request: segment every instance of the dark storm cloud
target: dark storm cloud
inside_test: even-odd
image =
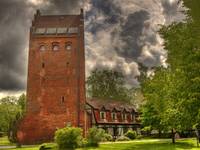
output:
[[[25,88],[26,72],[26,52],[25,48],[27,47],[28,29],[27,27],[29,26],[30,22],[31,5],[30,5],[24,1],[10,0],[1,0],[0,3],[0,31],[1,35],[0,42],[0,91],[5,90],[22,90]]]
[[[41,9],[41,13],[51,14],[70,13],[74,13],[75,11],[80,12],[80,7],[77,6],[80,4],[78,0],[52,0],[48,1],[36,0],[0,0],[0,31],[1,35],[0,40],[0,92],[5,91],[21,91],[25,90],[26,86],[27,64],[28,44],[29,38],[29,30],[33,16],[37,8]]]
[[[134,13],[129,14],[127,18],[127,20],[124,25],[121,26],[122,30],[120,34],[122,40],[125,44],[126,45],[121,48],[124,51],[119,51],[120,55],[121,53],[123,57],[128,58],[135,59],[140,56],[141,50],[141,49],[143,45],[140,45],[138,41],[140,36],[142,36],[142,32],[144,27],[144,23],[148,18],[149,20],[149,13],[146,11],[142,10]],[[117,47],[116,48],[117,50]]]
[[[177,0],[94,0],[0,0],[0,30],[1,34],[0,41],[0,91],[13,91],[24,90],[26,84],[28,44],[29,38],[29,30],[34,13],[39,8],[43,14],[64,14],[68,13],[72,14],[76,14],[80,13],[80,8],[83,7],[83,2],[85,9],[85,29],[86,51],[86,69],[88,76],[92,69],[97,67],[102,68],[108,68],[117,69],[123,72],[126,77],[127,81],[130,85],[138,85],[137,77],[140,73],[138,62],[143,65],[149,67],[153,67],[159,65],[164,65],[167,52],[163,50],[162,41],[157,32],[159,23],[163,25],[177,20],[181,20],[181,16],[177,4]]]
[[[95,68],[110,68],[119,70],[123,72],[127,80],[127,84],[133,86],[137,86],[138,84],[137,78],[140,74],[140,69],[139,65],[142,65],[150,69],[153,67],[162,65],[166,67],[167,66],[166,62],[167,52],[163,48],[163,40],[158,33],[159,25],[163,25],[168,24],[174,21],[180,21],[180,7],[176,0],[108,0],[104,1],[100,0],[88,0],[89,4],[86,8],[87,8],[86,19],[86,63],[87,71],[88,75],[90,71]],[[173,17],[169,16],[173,14]]]

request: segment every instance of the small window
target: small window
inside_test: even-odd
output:
[[[54,51],[58,51],[59,49],[59,44],[57,43],[53,43],[52,46],[52,50]]]
[[[59,34],[63,34],[67,33],[67,28],[57,28],[57,33]]]
[[[45,51],[46,49],[45,45],[41,45],[39,48],[40,51]]]
[[[100,112],[100,119],[106,119],[106,113],[104,112]]]
[[[72,27],[68,28],[68,33],[72,34],[77,33],[78,33],[78,28],[76,27]]]
[[[132,122],[135,122],[135,114],[133,113],[132,112],[131,117]]]
[[[127,120],[127,115],[128,114],[124,113],[122,115],[122,120],[125,121]]]
[[[72,46],[72,44],[70,43],[66,43],[65,48],[67,50],[71,50]]]
[[[111,113],[112,119],[112,120],[116,120],[117,119],[116,114],[115,112]]]
[[[46,30],[45,28],[36,28],[35,33],[36,34],[45,34]]]
[[[49,34],[56,34],[56,28],[47,28],[47,29],[46,33]]]
[[[64,103],[65,100],[64,96],[62,96],[61,101],[61,103]]]
[[[43,61],[42,66],[43,69],[45,67],[45,63]]]

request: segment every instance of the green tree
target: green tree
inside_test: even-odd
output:
[[[125,80],[123,74],[120,72],[115,71],[111,70],[100,70],[94,69],[96,70],[93,70],[87,80],[87,91],[89,96],[98,98],[107,99],[121,100],[130,101],[132,98],[132,93],[131,89],[126,88],[125,84]]]
[[[18,143],[17,138],[17,132],[18,124],[23,117],[25,112],[26,100],[26,96],[23,92],[23,94],[21,94],[17,101],[16,105],[17,105],[19,109],[18,110],[15,115],[15,116],[11,121],[9,125],[8,133],[8,137],[11,142],[15,143],[19,144],[19,145],[16,145],[20,147],[20,145],[20,143]]]
[[[19,98],[17,103],[21,108],[22,113],[24,113],[26,109],[26,96],[23,92],[23,94],[21,94]]]
[[[152,120],[158,121],[159,126],[167,129],[178,130],[191,129],[195,124],[199,124],[200,110],[200,105],[199,101],[200,97],[200,42],[200,20],[199,22],[200,14],[200,10],[198,9],[200,5],[200,1],[196,0],[191,1],[187,0],[184,0],[184,5],[190,9],[186,12],[187,18],[186,22],[182,23],[175,23],[167,27],[163,27],[160,32],[165,40],[165,49],[168,50],[168,60],[169,67],[166,69],[157,69],[155,75],[152,79],[148,78],[142,83],[142,89],[146,102],[143,109],[143,120],[144,124],[151,125],[157,128]],[[174,143],[174,136],[172,136],[173,141]]]
[[[14,119],[18,111],[20,111],[20,108],[18,104],[17,106],[17,98],[13,96],[9,96],[5,97],[1,99],[0,100],[0,121],[1,119],[0,124],[0,131],[3,132],[8,132],[8,131],[10,124]]]
[[[10,141],[13,142],[17,142],[16,135],[18,121],[21,119],[25,111],[25,108],[26,98],[25,94],[22,94],[19,98],[12,96],[8,96],[1,99],[0,100],[0,132],[2,132],[7,133]]]

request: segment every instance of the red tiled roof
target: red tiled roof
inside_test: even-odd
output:
[[[87,98],[86,103],[87,101],[87,104],[91,106],[95,109],[102,109],[103,107],[107,110],[113,111],[111,110],[116,109],[118,111],[124,111],[124,110],[128,112],[135,111],[136,111],[135,106],[132,104],[128,103],[124,101],[110,100],[101,99],[93,98]]]

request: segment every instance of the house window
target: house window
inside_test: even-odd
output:
[[[45,45],[40,45],[39,50],[41,51],[45,51],[46,49]]]
[[[131,115],[131,118],[132,122],[135,122],[135,116],[133,112]]]
[[[67,44],[66,42],[65,49],[67,50],[71,50],[72,46],[72,45],[69,41]]]
[[[54,51],[58,51],[59,49],[59,43],[53,43],[52,46],[52,50]]]
[[[112,113],[111,114],[112,120],[116,120],[117,118],[117,116],[115,112],[114,112]]]
[[[106,119],[106,113],[101,111],[100,114],[100,119]]]
[[[125,121],[127,120],[127,115],[128,114],[124,113],[122,115],[122,120]]]

